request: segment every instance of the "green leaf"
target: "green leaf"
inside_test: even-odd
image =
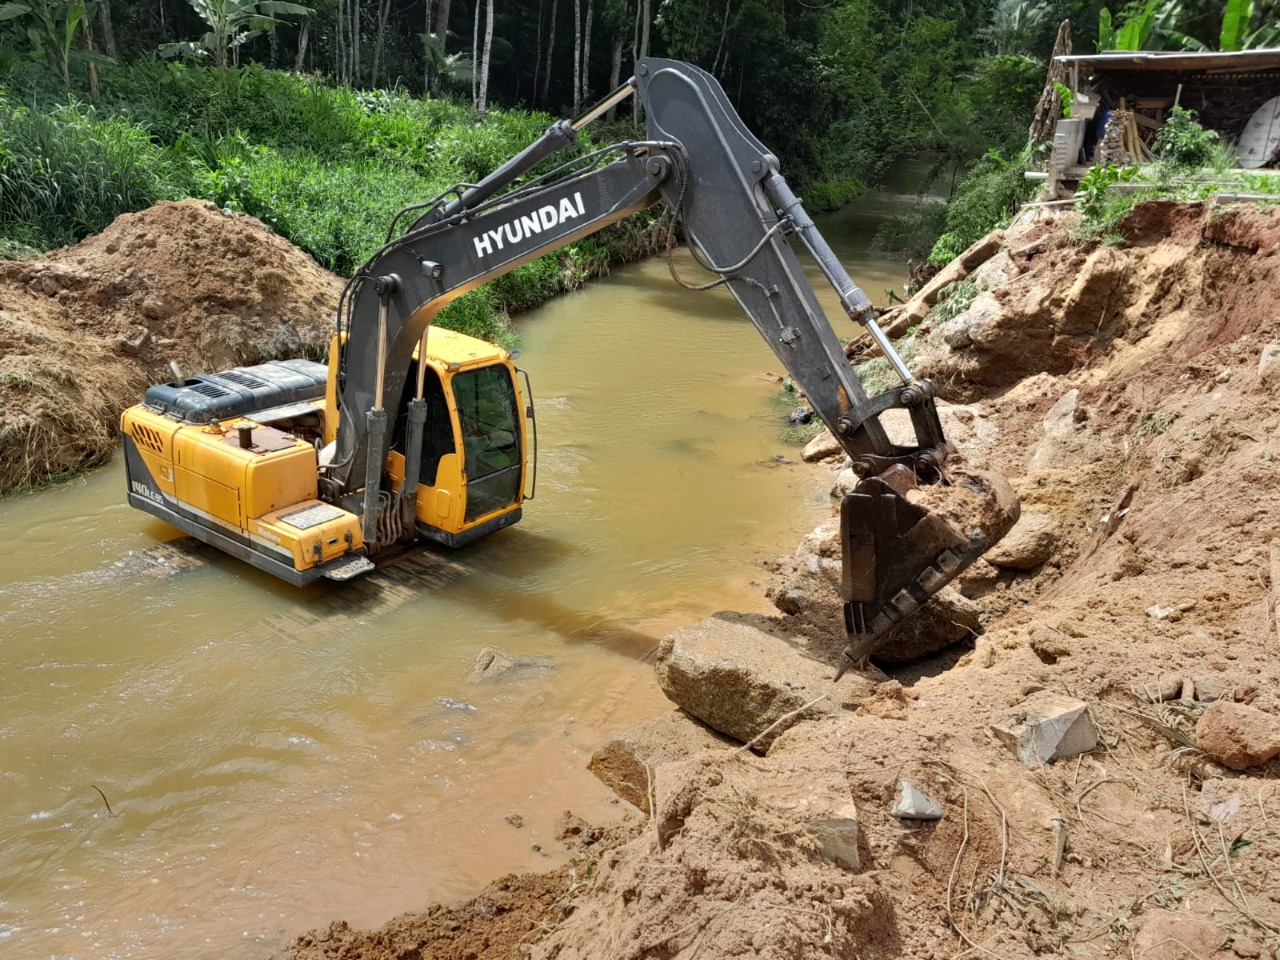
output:
[[[1210,48],[1200,40],[1175,30],[1168,30],[1164,33],[1171,41],[1181,49],[1199,52],[1209,52]]]
[[[1253,13],[1253,0],[1228,0],[1223,16],[1218,50],[1225,52],[1237,52],[1243,49],[1244,39],[1248,31],[1248,25]]]
[[[0,5],[0,21],[4,21],[20,17],[29,15],[32,11],[30,7],[19,3],[10,2]]]
[[[1230,856],[1234,857],[1245,852],[1254,845],[1253,841],[1241,838],[1237,838],[1230,846]]]
[[[1113,26],[1112,15],[1109,9],[1104,7],[1099,14],[1099,33],[1097,45],[1100,52],[1115,49],[1115,35]]]
[[[257,12],[268,14],[283,15],[295,15],[308,16],[314,13],[313,9],[302,5],[281,0],[263,0],[255,5]]]

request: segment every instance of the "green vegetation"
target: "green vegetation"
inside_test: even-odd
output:
[[[985,292],[987,286],[966,280],[961,280],[948,285],[940,293],[932,314],[937,323],[944,323],[966,311],[980,293]]]
[[[1205,200],[1221,194],[1242,193],[1280,199],[1280,176],[1237,170],[1234,150],[1218,141],[1217,133],[1202,129],[1194,117],[1194,112],[1176,107],[1154,142],[1158,163],[1142,167],[1095,166],[1088,171],[1080,182],[1077,192],[1084,235],[1108,242],[1123,242],[1119,224],[1139,202],[1152,199],[1183,201]]]
[[[1175,169],[1195,169],[1208,165],[1215,156],[1215,148],[1218,144],[1218,133],[1203,129],[1195,118],[1195,112],[1175,105],[1163,127],[1157,132],[1153,146],[1155,155]]]
[[[106,227],[119,214],[142,209],[159,200],[192,196],[256,216],[338,274],[348,275],[383,242],[392,217],[402,206],[428,199],[456,182],[477,180],[541,133],[551,118],[533,113],[492,111],[478,123],[467,106],[444,100],[422,100],[401,92],[359,91],[256,67],[230,71],[225,87],[217,71],[148,59],[133,65],[108,65],[101,70],[101,93],[96,103],[64,94],[45,69],[32,63],[10,74],[8,90],[0,90],[0,255],[19,256],[75,242]],[[491,339],[502,337],[504,314],[530,308],[618,262],[649,253],[658,243],[657,215],[649,213],[524,267],[450,306],[441,317],[445,324]]]
[[[163,198],[196,196],[258,216],[340,275],[348,273],[377,246],[394,211],[487,173],[541,133],[552,117],[574,115],[623,81],[643,56],[688,59],[713,73],[814,213],[851,202],[904,155],[926,152],[937,158],[927,184],[951,202],[927,203],[884,229],[877,246],[935,260],[959,251],[1010,215],[1034,188],[1024,180],[1026,124],[1043,85],[1045,63],[1060,21],[1100,25],[1100,43],[1181,43],[1212,34],[1224,49],[1258,44],[1274,32],[1276,0],[1129,2],[1110,15],[1099,0],[838,0],[823,5],[783,0],[596,0],[583,4],[490,0],[312,0],[165,0],[0,0],[0,255],[19,255],[80,239],[118,215]],[[524,309],[661,242],[651,213],[613,228],[496,283],[449,316]],[[635,137],[643,127],[625,102],[599,125],[599,138]],[[1095,40],[1077,28],[1077,48]]]

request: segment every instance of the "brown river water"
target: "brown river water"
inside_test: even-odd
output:
[[[799,461],[799,450],[781,440],[787,410],[766,371],[784,372],[726,293],[688,293],[672,284],[662,258],[638,264],[520,318],[521,364],[532,374],[541,444],[536,497],[519,526],[445,558],[448,572],[427,588],[385,591],[374,601],[322,586],[296,590],[227,557],[206,559],[170,575],[144,553],[176,532],[125,505],[121,462],[70,483],[0,503],[5,546],[0,550],[0,955],[13,960],[41,957],[262,958],[305,930],[340,918],[368,927],[430,902],[469,896],[504,872],[546,869],[558,862],[553,823],[565,808],[601,822],[620,816],[619,802],[584,769],[592,751],[617,731],[670,709],[652,677],[651,651],[665,632],[723,609],[766,610],[759,560],[794,549],[801,536],[829,514],[830,473],[819,467],[770,463],[776,453]],[[881,192],[819,223],[853,276],[876,301],[905,278],[897,261],[865,250],[876,222],[906,199]],[[469,682],[478,652],[487,645],[543,661],[497,682]],[[838,332],[853,330],[826,296]]]

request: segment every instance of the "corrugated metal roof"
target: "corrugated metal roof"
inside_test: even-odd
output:
[[[1115,51],[1093,54],[1056,57],[1056,62],[1090,68],[1100,72],[1113,71],[1214,71],[1245,72],[1280,68],[1280,47],[1235,52],[1133,51]]]

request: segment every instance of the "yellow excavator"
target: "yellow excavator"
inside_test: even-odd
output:
[[[1006,533],[1018,517],[1017,499],[1001,477],[955,470],[928,381],[915,378],[876,324],[870,301],[848,276],[779,171],[777,159],[747,130],[715,79],[695,65],[645,58],[632,78],[574,122],[562,121],[477,184],[462,184],[396,215],[385,243],[356,271],[343,292],[327,365],[301,360],[272,362],[155,385],[122,418],[130,503],[197,538],[299,586],[323,578],[341,582],[368,572],[390,547],[419,539],[457,547],[517,522],[536,482],[536,422],[528,379],[501,348],[431,324],[444,305],[487,281],[662,201],[699,264],[715,277],[697,286],[671,275],[689,290],[726,286],[852,460],[860,482],[841,505],[847,657],[862,660],[886,631],[912,613]],[[850,318],[869,335],[903,383],[877,396],[866,396],[802,269],[794,246],[811,253]],[[582,154],[578,130],[633,94],[643,109],[647,135]],[[892,408],[908,411],[917,443],[903,447],[890,441],[879,416]],[[560,150],[573,153],[568,162],[546,169]]]

